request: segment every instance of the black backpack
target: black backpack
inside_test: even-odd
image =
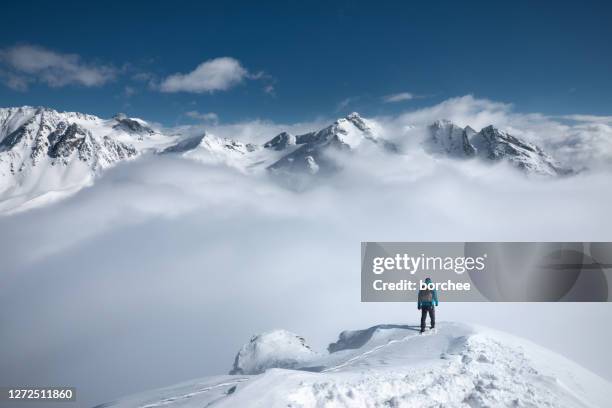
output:
[[[424,289],[426,290],[420,290],[418,294],[418,299],[420,303],[424,303],[424,302],[428,303],[432,303],[433,299],[433,291],[429,289]]]

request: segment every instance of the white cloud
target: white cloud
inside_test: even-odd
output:
[[[59,53],[42,47],[29,45],[20,45],[0,50],[0,62],[8,73],[4,77],[4,81],[7,86],[17,90],[26,90],[29,83],[37,81],[44,83],[52,87],[60,87],[68,85],[79,85],[90,87],[102,85],[114,79],[117,71],[114,67],[107,65],[100,65],[83,62],[79,55]]]
[[[274,85],[269,84],[265,86],[264,87],[263,89],[265,93],[272,96],[276,96],[275,89]]]
[[[230,57],[222,57],[206,61],[197,66],[193,71],[186,74],[177,73],[169,76],[162,81],[160,85],[160,90],[164,92],[180,92],[203,93],[209,93],[226,90],[234,86],[239,84],[249,77],[249,72],[241,64],[238,60]],[[253,76],[254,79],[259,78],[262,74],[260,73]]]
[[[189,111],[184,114],[188,117],[205,122],[209,122],[212,123],[217,124],[219,120],[219,116],[215,113],[213,112],[201,113],[197,111]]]
[[[612,116],[587,115],[581,114],[576,114],[572,115],[563,115],[558,118],[565,119],[580,122],[603,123],[608,124],[612,124]]]
[[[411,93],[407,92],[403,92],[399,93],[387,95],[382,98],[385,103],[392,103],[405,101],[414,99],[415,97],[416,96]]]

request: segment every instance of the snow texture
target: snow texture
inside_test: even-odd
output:
[[[249,343],[245,344],[236,356],[234,366],[229,374],[259,374],[270,368],[294,368],[302,366],[317,356],[305,342],[304,338],[284,330],[276,330],[254,336]]]
[[[303,339],[284,331],[276,331],[255,337],[239,351],[233,372],[239,375],[209,377],[129,397],[103,406],[120,408],[145,407],[294,407],[587,407],[606,407],[612,395],[610,383],[565,358],[529,342],[507,334],[465,324],[443,322],[433,331],[420,335],[416,326],[400,325],[378,325],[365,330],[343,332],[336,343],[330,344],[328,353],[317,355],[305,346]],[[287,361],[292,361],[293,369],[277,368],[286,366]],[[239,373],[236,365],[245,364]],[[246,371],[260,374],[243,375]]]

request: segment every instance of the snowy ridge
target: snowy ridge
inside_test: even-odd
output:
[[[530,174],[536,174],[552,176],[571,174],[571,170],[562,168],[556,161],[539,147],[500,130],[491,125],[484,128],[478,133],[467,125],[464,129],[447,120],[438,120],[429,127],[429,133],[424,142],[425,150],[432,154],[455,158],[469,158],[476,157],[484,161],[493,162],[505,161],[518,168]]]
[[[338,165],[330,155],[357,150],[363,143],[373,143],[390,152],[397,152],[397,146],[379,136],[373,127],[373,123],[362,118],[358,113],[354,112],[343,118],[339,119],[329,126],[318,131],[300,135],[295,138],[295,145],[301,146],[268,167],[274,174],[315,174],[321,172],[327,173],[338,169]]]
[[[538,147],[500,130],[492,126],[489,126],[484,128],[472,137],[471,142],[475,150],[477,155],[485,159],[496,161],[503,160],[507,160],[512,164],[520,169],[533,173],[548,175],[558,175],[569,174],[571,171],[561,168],[551,157]]]
[[[504,333],[458,323],[441,323],[435,331],[420,335],[416,326],[398,325],[381,325],[363,330],[344,332],[336,343],[330,345],[328,353],[304,353],[304,343],[296,348],[296,336],[284,331],[271,332],[256,342],[270,350],[278,349],[282,359],[272,353],[258,353],[255,348],[243,347],[239,353],[241,359],[257,356],[258,363],[270,367],[263,373],[255,375],[236,375],[209,377],[154,391],[147,392],[104,405],[115,407],[263,407],[460,407],[605,407],[612,396],[610,383],[563,357],[533,344]],[[304,361],[290,369],[274,368],[274,363],[291,357],[291,349]]]
[[[276,175],[295,175],[325,173],[340,169],[332,157],[334,155],[358,150],[363,143],[371,143],[389,151],[397,151],[397,147],[392,143],[378,136],[373,128],[373,124],[362,118],[355,112],[346,117],[339,119],[329,126],[317,131],[295,136],[286,132],[281,133],[261,145],[251,144],[246,144],[227,138],[219,138],[211,134],[205,134],[200,144],[184,154],[185,157],[208,163],[221,163],[237,169],[243,172],[256,171],[268,171]]]

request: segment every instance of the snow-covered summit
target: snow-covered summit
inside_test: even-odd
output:
[[[386,324],[365,329],[343,332],[327,353],[312,353],[298,336],[282,331],[271,332],[246,344],[238,356],[250,357],[243,362],[256,362],[259,368],[267,367],[266,371],[255,369],[256,375],[245,375],[245,371],[236,370],[234,375],[209,377],[125,398],[103,406],[122,408],[147,407],[294,407],[535,407],[606,407],[612,395],[612,388],[609,382],[561,356],[534,344],[507,334],[465,324],[442,322],[435,331],[419,335],[417,326]],[[286,361],[296,362],[289,370],[285,365]],[[257,346],[265,346],[261,352],[256,352]]]
[[[570,170],[564,169],[550,156],[539,147],[490,125],[477,132],[469,126],[463,128],[448,120],[438,120],[428,127],[429,132],[424,141],[425,150],[432,154],[455,158],[470,158],[475,157],[485,161],[494,162],[505,161],[518,168],[530,174],[550,175],[551,176],[569,174]]]
[[[515,166],[530,173],[549,175],[558,175],[567,174],[571,171],[562,168],[555,162],[551,156],[546,153],[539,147],[500,130],[492,126],[487,126],[471,138],[471,142],[474,147],[477,156],[494,161],[506,160]]]
[[[151,128],[148,123],[141,119],[135,118],[130,118],[122,113],[117,113],[113,118],[117,124],[113,125],[113,129],[120,129],[125,131],[131,133],[142,135],[149,135],[157,132]]]
[[[375,131],[373,125],[355,112],[337,120],[332,124],[320,130],[296,136],[295,141],[297,148],[268,167],[274,174],[311,174],[321,172],[327,173],[338,169],[338,164],[329,156],[345,153],[359,149],[362,144],[376,144],[386,151],[397,152],[397,146],[383,138]]]
[[[297,140],[295,136],[287,132],[282,132],[264,144],[265,148],[281,151],[287,149],[288,147],[296,145]]]

